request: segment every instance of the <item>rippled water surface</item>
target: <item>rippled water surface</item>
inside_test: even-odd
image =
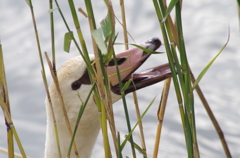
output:
[[[216,55],[227,40],[228,30],[230,27],[230,42],[226,48],[201,81],[200,85],[223,131],[233,157],[240,157],[240,127],[239,123],[240,117],[240,72],[240,46],[239,29],[237,5],[235,1],[215,0],[210,1],[206,0],[198,1],[185,0],[183,6],[183,11],[182,15],[184,31],[184,36],[190,65],[196,77],[203,67]],[[13,120],[27,154],[32,158],[43,158],[45,138],[45,128],[46,120],[44,103],[45,93],[40,74],[40,66],[31,18],[30,11],[25,1],[5,1],[0,1],[0,36],[3,47],[6,71],[7,75]],[[167,158],[172,157],[184,158],[188,156],[185,149],[185,142],[178,107],[173,87],[172,87],[166,110],[161,139],[159,157]],[[151,1],[138,0],[125,2],[126,8],[128,31],[134,39],[136,43],[140,43],[151,37],[161,37],[158,21],[155,14],[153,5]],[[202,105],[198,98],[195,97],[195,106],[197,130],[200,152],[202,157],[207,158],[211,158],[216,157],[221,158],[225,157],[221,144],[213,126]],[[139,101],[142,112],[150,102],[156,95],[158,99],[147,114],[143,121],[149,157],[151,157],[153,149],[157,122],[156,113],[163,83],[158,84],[144,89],[138,92]],[[48,1],[33,1],[40,37],[42,50],[43,51],[51,52],[50,39],[50,28],[48,13]],[[66,29],[57,11],[55,11],[55,16],[57,59],[57,65],[58,67],[67,59],[78,54],[74,46],[71,47],[71,53],[68,54],[63,51],[63,37]],[[117,128],[123,136],[127,131],[125,126],[124,113],[121,104],[121,100],[113,107],[116,115]],[[106,12],[103,1],[91,0],[94,4],[97,23],[106,16]],[[141,69],[151,67],[167,61],[166,54],[161,55],[154,55],[143,65]],[[6,135],[4,121],[2,112],[0,112],[0,147],[6,147]],[[82,28],[86,37],[86,41],[90,42],[91,38],[89,34],[88,23],[87,19],[78,13]],[[95,146],[93,153],[93,157],[104,157],[101,138],[99,138]],[[59,2],[62,8],[68,22],[72,25],[72,21],[67,2]],[[129,108],[133,125],[136,121],[134,105],[130,94],[128,100]],[[120,18],[119,5],[119,1],[114,2],[114,6],[116,10],[116,16]],[[84,3],[77,0],[75,6],[84,8]],[[124,155],[131,156],[130,148],[124,151]],[[116,46],[116,51],[120,52],[124,49],[122,46]],[[122,32],[121,26],[117,23],[117,31]],[[123,42],[121,34],[116,42]],[[135,141],[139,140],[137,131],[135,134]],[[158,50],[164,52],[164,45]],[[0,157],[8,157],[5,155],[0,153]],[[50,83],[50,76],[48,71],[49,81]],[[135,43],[131,39],[130,43]]]

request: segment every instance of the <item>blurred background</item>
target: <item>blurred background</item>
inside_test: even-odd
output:
[[[210,60],[218,53],[227,40],[228,32],[228,28],[230,28],[230,40],[226,48],[206,74],[200,83],[202,89],[223,131],[233,157],[240,157],[240,128],[239,124],[240,114],[240,73],[240,41],[237,2],[233,0],[229,1],[221,0],[204,0],[198,1],[184,0],[182,11],[182,15],[184,35],[189,62],[193,72],[196,77]],[[27,155],[32,158],[42,158],[44,153],[46,117],[45,110],[45,92],[40,71],[41,70],[33,26],[29,7],[25,1],[9,1],[5,0],[0,2],[0,38],[4,54],[4,59],[9,91],[12,115],[14,123]],[[159,37],[161,40],[161,32],[153,5],[151,1],[137,0],[125,2],[128,30],[134,40],[129,38],[130,43],[141,43],[152,37]],[[182,128],[180,115],[173,86],[172,86],[166,110],[162,133],[159,153],[159,157],[167,158],[171,157],[186,158],[187,154],[185,146],[185,140]],[[212,157],[224,158],[225,156],[221,143],[215,130],[204,108],[196,95],[195,98],[195,106],[197,133],[199,144],[200,155],[205,158],[214,158]],[[148,155],[151,157],[154,145],[157,120],[156,114],[163,84],[162,83],[141,90],[137,92],[142,113],[153,98],[157,96],[156,100],[143,120]],[[51,43],[48,7],[48,1],[33,1],[33,3],[42,50],[51,53]],[[63,52],[63,39],[64,35],[67,31],[58,11],[54,11],[55,23],[55,34],[57,58],[57,69],[65,61],[71,57],[79,55],[73,42],[69,53]],[[124,114],[121,100],[115,104],[114,109],[117,128],[123,137],[127,132],[125,124]],[[98,26],[100,21],[105,17],[107,13],[105,5],[103,1],[92,0]],[[152,67],[167,62],[166,54],[154,55],[139,69]],[[88,49],[91,53],[91,37],[88,26],[88,20],[80,13],[78,13],[81,26],[86,41],[89,45]],[[7,147],[6,130],[2,110],[0,113],[0,147]],[[72,20],[67,1],[59,1],[62,10],[72,30],[75,31]],[[104,154],[100,135],[93,151],[93,157],[104,157]],[[127,96],[129,109],[131,116],[133,126],[137,120],[134,112],[135,110],[131,94]],[[123,43],[122,29],[120,24],[116,22],[116,31],[120,33],[116,42]],[[121,20],[121,15],[118,1],[113,1],[116,16]],[[75,6],[85,9],[85,5],[81,0],[75,1]],[[131,156],[131,149],[126,147],[123,156]],[[116,46],[114,51],[119,52],[124,51],[124,46]],[[134,140],[139,142],[137,130],[134,134]],[[50,74],[46,66],[49,84],[51,81]],[[164,44],[158,51],[165,51]],[[7,157],[7,155],[0,153],[1,158]]]

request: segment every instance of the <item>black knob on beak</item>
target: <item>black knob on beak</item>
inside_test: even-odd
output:
[[[159,38],[155,37],[154,37],[150,39],[145,42],[145,44],[148,44],[156,46],[155,47],[155,49],[159,48],[161,46],[161,42]]]

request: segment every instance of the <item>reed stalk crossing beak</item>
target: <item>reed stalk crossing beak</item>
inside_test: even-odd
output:
[[[116,55],[116,59],[118,66],[122,83],[124,84],[131,80],[131,82],[129,86],[124,90],[125,94],[132,92],[159,82],[168,78],[171,77],[171,72],[169,64],[165,64],[155,67],[136,73],[135,74],[135,70],[141,66],[147,59],[151,54],[146,52],[143,50],[137,47],[134,48],[117,54]],[[114,64],[114,60],[112,59],[109,63],[107,67],[107,71],[108,73],[112,91],[116,94],[121,94],[120,86],[119,85],[119,81],[116,72],[116,65]],[[160,47],[161,45],[161,41],[157,38],[155,37],[145,42],[144,44],[140,45],[141,47],[154,51]]]

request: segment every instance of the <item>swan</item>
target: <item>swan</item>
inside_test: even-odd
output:
[[[72,130],[73,130],[77,118],[80,105],[82,100],[85,100],[91,88],[90,82],[86,65],[81,56],[76,56],[66,61],[60,68],[57,73],[60,87],[65,106]],[[134,83],[129,86],[125,91],[126,94],[161,81],[171,76],[170,68],[168,64],[163,65],[137,73],[132,73],[151,55],[141,49],[136,47],[116,55],[119,71],[129,69],[121,74],[121,79],[123,83],[131,78]],[[80,122],[75,138],[76,145],[81,158],[90,158],[96,140],[100,129],[100,123],[96,106],[92,97],[91,97],[86,107]],[[69,136],[60,103],[54,83],[49,86],[49,91],[55,116],[59,134],[61,153],[63,157],[66,157],[70,141],[70,136]],[[46,97],[47,127],[45,149],[45,158],[55,158],[59,157],[55,137],[54,127],[48,100]],[[112,101],[115,102],[121,99],[119,86],[117,77],[113,75],[109,80],[112,92]],[[151,38],[140,46],[150,50],[155,50],[160,47],[161,41],[157,38]],[[108,75],[116,73],[116,68],[112,59],[108,64],[107,69]],[[94,61],[94,56],[90,54],[90,59]],[[70,157],[75,157],[73,150]],[[79,99],[79,95],[81,99]]]

